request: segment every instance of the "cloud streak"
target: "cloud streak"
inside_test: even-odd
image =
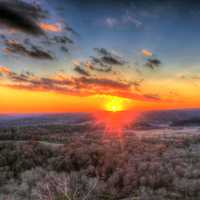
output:
[[[79,66],[75,66],[74,71],[81,75],[86,76],[90,76],[89,72]]]
[[[95,48],[94,50],[98,53],[99,57],[100,64],[102,61],[102,63],[110,65],[124,65],[126,62],[120,57],[116,55],[115,55],[106,49],[104,48]]]
[[[37,76],[32,73],[28,72],[20,73],[19,74],[14,72],[8,68],[4,66],[0,66],[0,73],[2,74],[2,78],[0,83],[1,86],[21,90],[52,92],[64,94],[68,95],[83,96],[89,96],[99,94],[112,95],[119,96],[136,100],[149,101],[163,101],[158,95],[143,94],[137,90],[133,90],[133,87],[139,87],[140,82],[136,83],[122,81],[110,79],[102,78],[98,78],[86,76],[75,77],[64,74],[60,74],[52,77],[41,77]]]
[[[54,58],[50,52],[48,51],[46,51],[32,44],[30,48],[28,48],[24,45],[14,40],[5,40],[5,46],[6,44],[5,52],[9,54],[11,53],[18,54],[30,57],[36,59],[42,59],[53,60]]]
[[[138,18],[127,11],[126,13],[119,17],[106,17],[104,20],[104,25],[109,28],[120,28],[120,27],[133,25],[134,26],[137,28],[143,25],[143,24]]]

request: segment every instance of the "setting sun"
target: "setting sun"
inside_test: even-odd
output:
[[[105,104],[105,109],[106,111],[115,112],[122,111],[126,109],[123,102],[120,98],[114,97],[114,98]]]

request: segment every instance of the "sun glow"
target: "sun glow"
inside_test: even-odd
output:
[[[126,108],[122,99],[116,97],[112,97],[114,98],[112,99],[105,104],[105,110],[108,111],[113,112],[117,112],[121,111],[126,110]]]
[[[105,133],[110,135],[122,137],[125,132],[126,128],[127,128],[134,123],[139,115],[138,113],[131,111],[101,111],[103,112],[94,113],[94,117],[96,122],[96,125],[102,125],[105,131]]]
[[[132,110],[132,107],[133,101],[128,99],[115,96],[111,96],[107,95],[102,97],[104,98],[100,100],[103,106],[103,110],[96,113],[92,113],[94,114],[94,116],[96,124],[94,125],[99,125],[103,127],[105,129],[105,133],[110,135],[119,136],[121,137],[128,126],[130,126],[135,120],[138,115],[136,112]]]

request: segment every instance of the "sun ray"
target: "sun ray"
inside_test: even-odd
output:
[[[122,136],[123,133],[127,126],[134,122],[137,114],[134,111],[130,110],[130,106],[132,105],[132,101],[131,100],[115,96],[105,96],[105,101],[102,101],[103,106],[103,110],[94,114],[95,120],[97,125],[103,125],[104,129],[105,128],[105,133],[117,136]]]

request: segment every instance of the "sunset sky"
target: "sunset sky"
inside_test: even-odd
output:
[[[181,1],[171,0],[167,1],[151,0],[59,0],[0,0],[0,113],[52,112],[68,112],[95,111],[105,109],[109,102],[116,101],[121,103],[125,109],[141,110],[154,109],[199,108],[200,104],[200,22],[200,4],[195,1]]]

